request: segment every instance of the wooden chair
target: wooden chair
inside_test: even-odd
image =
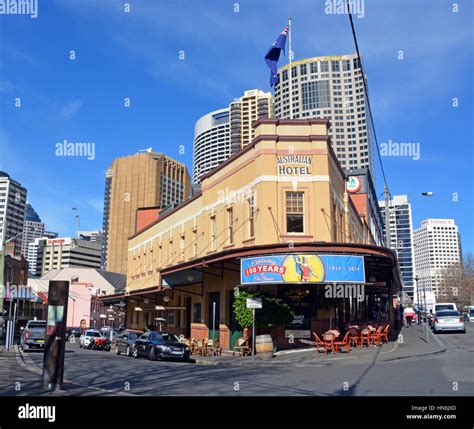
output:
[[[316,345],[316,349],[318,352],[319,353],[323,351],[325,351],[325,345],[324,341],[320,339],[316,332],[313,332],[313,336],[315,337]]]
[[[329,349],[331,349],[332,353],[335,353],[336,351],[335,344],[334,346],[335,335],[332,333],[327,333],[323,334],[323,337],[325,352],[327,354]]]
[[[205,344],[203,340],[197,340],[195,346],[195,354],[204,356],[205,354]]]
[[[237,340],[236,345],[233,349],[233,357],[237,351],[238,352],[240,357],[241,356],[248,356],[252,354],[251,349],[249,345],[249,338],[244,338],[242,337]]]
[[[349,353],[351,349],[350,346],[350,333],[348,330],[341,341],[335,341],[334,344],[336,351],[341,352],[341,348],[345,348],[347,354],[348,353]]]
[[[368,348],[372,343],[372,337],[370,329],[367,327],[361,331],[359,344],[361,348],[366,343]]]
[[[348,329],[349,335],[349,343],[352,347],[353,344],[356,348],[357,347],[359,346],[360,338],[360,334],[358,329],[354,327],[352,327]]]
[[[390,326],[388,323],[384,328],[381,334],[380,339],[381,337],[381,342],[386,341],[384,342],[388,343],[388,337]]]

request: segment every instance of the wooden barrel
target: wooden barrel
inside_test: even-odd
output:
[[[266,334],[267,335],[258,335],[255,337],[255,341],[256,353],[272,353],[273,355],[273,343],[272,339],[270,335]]]

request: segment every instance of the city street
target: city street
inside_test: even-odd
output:
[[[63,394],[82,395],[228,395],[264,395],[287,396],[295,395],[326,396],[406,395],[421,396],[474,395],[474,375],[472,371],[472,362],[474,350],[474,324],[467,324],[467,333],[430,334],[429,344],[425,343],[426,334],[416,325],[403,330],[403,344],[390,343],[383,346],[363,350],[357,349],[347,355],[328,356],[311,351],[287,354],[268,361],[253,361],[249,358],[241,359],[230,359],[193,363],[166,362],[120,356],[107,352],[80,349],[77,344],[68,344],[65,362],[65,381]],[[0,352],[1,389],[3,395],[25,395],[44,394],[40,388],[41,370],[43,354],[34,352],[16,356],[14,360],[8,359]],[[16,383],[21,383],[21,390],[15,390]]]

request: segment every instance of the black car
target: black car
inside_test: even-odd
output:
[[[124,352],[127,356],[132,356],[132,354],[135,342],[142,334],[143,336],[143,331],[133,330],[128,330],[128,329],[119,333],[116,338],[115,353],[119,355]]]
[[[69,339],[72,337],[80,337],[81,335],[81,328],[77,327],[71,327],[66,330],[66,338]]]
[[[149,331],[136,340],[133,351],[133,355],[135,358],[144,357],[148,357],[152,360],[163,359],[176,359],[184,361],[190,360],[190,350],[188,346],[180,342],[178,338],[173,334],[164,332]]]

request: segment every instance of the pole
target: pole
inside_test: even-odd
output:
[[[420,292],[419,290],[418,281],[419,281],[418,277],[415,277],[416,288],[417,298],[417,303],[418,309],[420,308],[421,298]],[[421,316],[420,316],[417,321],[417,324],[420,325],[421,323]]]
[[[212,338],[213,342],[212,345],[214,348],[215,340],[215,317],[216,307],[216,303],[214,300],[213,305],[213,326],[212,330],[213,330]]]
[[[390,215],[390,196],[388,188],[389,187],[385,184],[384,190],[385,202],[385,216],[386,238],[386,247],[390,249],[391,249],[391,236]]]
[[[252,359],[255,359],[255,308],[252,308],[253,321],[252,332]]]
[[[288,19],[288,26],[289,32],[288,36],[289,42],[289,92],[290,114],[290,119],[293,119],[293,107],[292,86],[292,61],[293,57],[292,44],[292,19],[290,16]]]
[[[15,301],[14,306],[14,308],[13,321],[11,335],[12,340],[11,342],[12,346],[14,344],[15,334],[16,318],[17,308],[17,304]]]
[[[423,289],[423,293],[424,299],[423,297],[424,303],[425,321],[426,333],[426,337],[427,343],[429,342],[428,327],[428,320],[426,312],[427,311],[426,306],[426,291],[425,293],[426,288],[426,284],[424,284]]]

